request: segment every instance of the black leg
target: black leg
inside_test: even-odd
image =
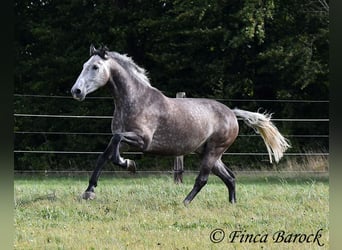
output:
[[[126,168],[127,166],[127,160],[121,157],[120,152],[120,144],[123,139],[123,136],[120,134],[115,134],[113,137],[113,153],[111,159],[113,163],[123,168]]]
[[[82,196],[83,199],[94,199],[95,197],[95,195],[94,190],[97,185],[97,182],[100,175],[103,167],[104,165],[109,159],[113,153],[114,148],[113,147],[113,136],[105,151],[98,157],[97,161],[96,166],[89,181],[89,183],[88,187]]]
[[[91,178],[90,178],[88,187],[85,192],[82,196],[83,199],[95,199],[95,194],[94,190],[97,185],[97,182],[100,175],[103,167],[106,162],[110,159],[112,160],[114,164],[118,165],[127,169],[132,172],[135,172],[136,168],[135,162],[131,160],[122,158],[120,154],[120,143],[123,142],[127,143],[129,145],[143,149],[145,144],[141,137],[136,134],[137,133],[131,132],[120,133],[114,134],[111,140],[106,149],[99,157],[97,161],[95,169],[92,174]]]
[[[136,165],[134,161],[129,159],[124,159],[120,154],[120,146],[121,142],[124,142],[131,146],[136,147],[142,150],[144,146],[144,142],[141,138],[141,137],[132,132],[126,132],[124,133],[119,133],[114,135],[113,138],[113,153],[111,159],[113,163],[132,172],[136,172]]]
[[[194,198],[206,184],[208,180],[209,172],[210,174],[210,169],[204,168],[206,169],[201,169],[200,173],[196,179],[195,182],[193,189],[191,191],[184,200],[183,202],[186,207]]]
[[[235,177],[231,170],[228,169],[221,160],[218,160],[215,164],[214,168],[212,170],[213,174],[214,174],[217,176],[224,182],[228,189],[229,197],[229,202],[234,203],[232,204],[236,203],[236,198],[235,181]]]

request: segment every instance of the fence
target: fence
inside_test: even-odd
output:
[[[295,128],[290,130],[296,133],[284,134],[284,136],[290,139],[292,144],[306,145],[306,142],[314,140],[318,145],[324,145],[322,150],[316,151],[310,150],[305,152],[301,150],[289,152],[285,153],[285,157],[290,157],[294,156],[298,157],[317,156],[327,157],[330,154],[326,150],[328,144],[329,136],[328,128],[329,126],[329,118],[325,117],[328,112],[323,112],[317,117],[285,117],[272,119],[272,121],[286,124],[282,127],[285,127],[290,125]],[[18,119],[28,119],[33,123],[38,120],[46,119],[50,121],[45,123],[51,123],[51,120],[76,120],[105,121],[107,125],[107,131],[110,127],[111,115],[50,114],[34,114],[27,112],[20,112],[21,108],[16,108],[14,113],[15,121],[15,129],[14,133],[16,137],[21,136],[87,136],[92,137],[105,136],[111,136],[111,132],[88,131],[70,131],[32,130]],[[268,107],[276,104],[280,105],[279,111],[286,105],[315,105],[324,106],[323,110],[328,110],[329,100],[281,100],[251,99],[247,100],[243,99],[218,99],[218,101],[225,103],[254,106],[252,103],[257,103],[256,107],[261,103],[268,103]],[[15,157],[19,157],[24,154],[37,155],[96,155],[102,153],[102,151],[82,150],[74,150],[69,148],[53,149],[35,149],[34,147],[26,148],[20,148],[20,143],[15,141],[15,148],[14,153]],[[23,99],[40,100],[44,99],[55,100],[59,103],[63,100],[73,99],[68,96],[29,95],[15,94],[16,103],[24,103]],[[224,156],[236,156],[243,157],[254,156],[267,157],[268,153],[266,151],[262,152],[240,152],[234,148],[224,153]],[[317,134],[312,131],[305,133],[306,124],[314,124],[318,124],[317,127],[324,127]],[[259,137],[259,135],[243,132],[247,130],[242,130],[239,135],[239,138],[248,138]],[[87,97],[87,99],[105,102],[108,100],[112,101],[112,97]],[[126,151],[122,154],[139,155],[143,153]],[[298,123],[303,124],[301,129],[295,129]],[[113,106],[111,102],[109,110],[112,112]],[[75,102],[75,105],[81,105]],[[257,109],[257,107],[251,109]],[[299,150],[301,147],[297,147]]]

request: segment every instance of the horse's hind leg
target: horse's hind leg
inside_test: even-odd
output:
[[[234,203],[236,203],[236,198],[235,181],[235,177],[232,171],[227,168],[220,158],[215,164],[212,170],[213,174],[214,174],[217,176],[224,182],[228,189],[229,195],[229,202]]]
[[[203,167],[200,172],[195,181],[194,187],[184,200],[183,202],[186,207],[194,198],[199,192],[206,184],[208,180],[208,177],[210,173],[210,168],[206,167]]]
[[[209,175],[218,157],[217,158],[215,150],[211,152],[207,152],[203,157],[201,163],[200,172],[195,181],[195,183],[192,190],[191,191],[184,200],[183,202],[185,206],[187,206],[207,183]]]

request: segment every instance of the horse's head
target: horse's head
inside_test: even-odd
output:
[[[80,101],[84,100],[87,94],[93,92],[107,83],[110,77],[110,71],[109,62],[107,54],[108,49],[105,47],[101,47],[100,49],[96,49],[92,44],[90,47],[90,57],[88,61],[84,63],[82,71],[77,79],[76,83],[72,86],[71,92],[74,98]]]

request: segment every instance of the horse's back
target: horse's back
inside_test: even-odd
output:
[[[207,128],[223,127],[227,126],[230,127],[234,127],[237,123],[237,119],[235,115],[231,109],[225,105],[217,101],[209,99],[192,98],[188,98],[176,99],[173,98],[173,105],[177,107],[178,113],[181,113],[184,119],[190,118],[194,122],[200,124],[207,124]]]

